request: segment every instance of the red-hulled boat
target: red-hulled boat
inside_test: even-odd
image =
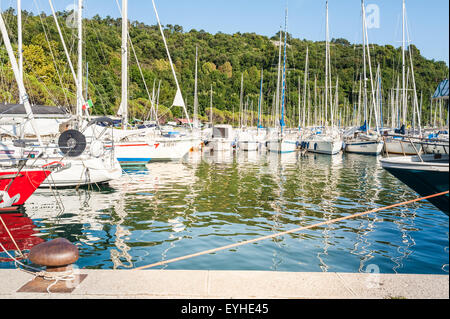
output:
[[[50,175],[51,171],[44,169],[24,169],[19,171],[16,169],[0,169],[0,210],[10,207],[23,205],[47,177]]]

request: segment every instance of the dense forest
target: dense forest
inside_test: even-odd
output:
[[[238,123],[240,103],[245,103],[255,123],[260,94],[261,71],[263,72],[262,109],[266,123],[272,113],[277,82],[279,50],[279,33],[270,38],[253,33],[211,34],[201,30],[184,31],[179,25],[164,25],[164,31],[180,85],[189,113],[193,113],[196,46],[198,49],[198,97],[200,118],[207,122],[212,95],[214,121]],[[53,17],[44,13],[37,15],[23,11],[23,29],[24,81],[31,103],[41,105],[61,105],[73,110],[76,103],[76,88]],[[150,98],[159,88],[158,111],[167,120],[176,117],[184,117],[181,107],[171,107],[176,92],[176,88],[169,62],[158,26],[131,21],[129,31],[130,38],[129,75],[129,118],[148,119],[150,110]],[[93,114],[116,114],[121,101],[121,19],[97,16],[90,19],[83,19],[83,53],[85,82],[88,86],[86,94],[93,102]],[[288,33],[287,41],[286,84],[286,114],[288,125],[294,126],[298,118],[298,107],[304,103],[304,73],[307,47],[309,54],[309,66],[306,95],[310,111],[320,102],[325,80],[325,41],[316,42],[294,38]],[[333,88],[333,102],[337,101],[338,109],[336,113],[350,115],[353,107],[358,101],[359,82],[363,61],[362,45],[351,43],[345,39],[331,39],[330,44],[331,81]],[[419,49],[411,44],[405,54],[412,57],[417,94],[423,105],[423,117],[426,122],[429,116],[430,98],[440,81],[448,77],[448,67],[445,62],[429,60],[421,56]],[[373,78],[379,65],[381,72],[383,106],[387,115],[390,101],[390,92],[397,88],[398,77],[401,85],[402,53],[401,47],[370,45]],[[18,91],[4,44],[0,48],[0,103],[18,103]],[[57,14],[73,63],[76,69],[77,30],[68,23],[73,12],[58,12]],[[10,8],[3,13],[13,47],[17,51],[17,21],[14,9]],[[338,96],[334,91],[338,78]],[[243,92],[241,97],[241,76],[243,80]],[[412,88],[410,75],[408,88]]]

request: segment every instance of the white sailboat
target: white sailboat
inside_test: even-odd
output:
[[[364,124],[362,127],[350,130],[344,138],[345,146],[345,151],[348,153],[353,153],[369,155],[379,155],[383,149],[384,142],[379,132],[378,118],[377,113],[377,108],[375,104],[375,101],[372,78],[372,72],[370,58],[370,52],[367,33],[366,22],[366,17],[364,0],[362,0],[361,3],[362,10],[363,40],[363,94],[364,116]],[[367,53],[372,92],[373,110],[375,114],[376,128],[376,132],[369,129],[368,113],[367,88],[366,65],[366,44],[367,46]]]
[[[121,103],[118,113],[122,119],[122,129],[115,129],[109,130],[107,134],[110,142],[109,147],[114,143],[118,159],[122,165],[144,165],[153,161],[160,161],[179,160],[189,152],[192,147],[200,144],[200,138],[187,135],[182,135],[177,131],[165,131],[159,127],[155,128],[144,127],[144,128],[129,127],[128,118],[128,42],[129,35],[128,30],[128,0],[122,0],[122,94]],[[155,12],[169,59],[177,87],[177,92],[174,99],[173,106],[182,106],[189,121],[184,102],[175,73],[172,62],[156,8],[153,2]],[[155,100],[151,99],[152,104]]]
[[[328,0],[326,3],[326,52],[325,75],[325,102],[324,106],[325,116],[325,122],[323,128],[314,129],[303,137],[302,142],[303,147],[309,152],[322,154],[333,155],[337,154],[341,151],[343,142],[340,132],[334,125],[334,113],[331,105],[331,127],[328,126],[328,121],[327,116],[328,108],[329,66],[330,68],[329,53],[329,42],[328,19]],[[329,103],[331,104],[331,98]]]
[[[280,153],[291,153],[296,151],[298,143],[296,136],[292,134],[288,134],[284,129],[286,125],[284,121],[285,113],[285,100],[286,78],[286,60],[287,38],[287,25],[288,11],[286,8],[285,21],[284,54],[283,61],[282,84],[281,111],[279,122],[279,130],[274,134],[272,134],[271,138],[267,142],[267,150],[271,152]],[[279,81],[277,81],[277,97],[279,93]],[[280,68],[280,55],[279,57],[279,70]],[[281,47],[281,39],[279,44]],[[281,36],[281,30],[280,32],[280,38]]]
[[[147,133],[147,129],[128,128],[128,54],[129,50],[128,43],[128,0],[122,0],[122,75],[121,79],[122,83],[121,104],[117,114],[121,116],[123,129],[122,130],[112,129],[109,137],[112,143],[108,144],[108,148],[114,146],[117,158],[122,166],[146,165],[152,158],[156,148],[153,142],[149,142],[145,137]]]
[[[164,132],[160,130],[153,130],[151,133],[147,134],[147,139],[156,146],[152,156],[152,161],[156,161],[179,160],[188,154],[190,150],[200,145],[201,141],[199,134],[193,134],[193,127],[189,117],[176,74],[168,47],[154,0],[152,0],[154,10],[169,62],[175,82],[177,90],[172,106],[182,107],[188,124],[191,130],[185,134],[180,134],[180,132],[172,131]]]
[[[122,14],[125,18],[122,21],[122,102],[118,113],[122,117],[122,121],[126,129],[120,130],[110,127],[106,128],[97,126],[91,126],[86,129],[85,135],[90,136],[98,136],[99,132],[103,132],[102,134],[103,140],[107,149],[112,149],[114,144],[114,152],[118,161],[122,165],[140,165],[148,163],[151,158],[150,154],[154,146],[143,141],[139,141],[140,137],[144,131],[127,130],[128,114],[127,88],[128,82],[127,68],[128,58],[128,46],[127,39],[128,31],[127,27],[128,23],[127,16],[127,1],[124,1],[122,8]],[[49,2],[57,29],[66,54],[67,59],[77,86],[77,112],[76,117],[81,126],[87,125],[82,118],[82,106],[84,103],[82,95],[82,42],[82,3],[79,3],[78,13],[78,31],[79,35],[78,51],[80,52],[78,58],[78,76],[76,76],[70,58],[53,5],[51,0]],[[85,114],[89,119],[89,112],[86,108]]]
[[[26,119],[30,121],[36,135],[37,140],[31,141],[20,140],[1,141],[1,148],[12,151],[14,155],[9,157],[8,151],[2,163],[16,164],[23,158],[32,158],[26,164],[35,167],[58,167],[43,183],[39,187],[50,187],[81,186],[95,183],[99,184],[106,183],[121,176],[122,172],[119,164],[115,158],[113,151],[104,149],[102,142],[95,140],[90,140],[78,130],[66,130],[59,137],[58,142],[52,141],[43,141],[40,135],[23,82],[23,78],[13,52],[9,38],[3,18],[0,13],[0,27],[5,45],[19,90],[20,96],[26,111]],[[79,0],[79,10],[82,6],[82,0]],[[78,21],[81,23],[81,13]]]
[[[402,92],[401,96],[402,118],[403,123],[401,127],[393,132],[396,136],[390,136],[385,139],[385,153],[390,154],[415,155],[423,151],[421,144],[411,142],[411,140],[406,137],[407,111],[408,107],[407,102],[407,81],[409,78],[409,68],[408,71],[408,76],[406,76],[405,67],[406,69],[405,46],[406,38],[405,40],[406,26],[406,10],[405,1],[403,0],[402,3]],[[415,88],[414,74],[412,60],[411,51],[409,49],[411,66],[413,87]],[[415,96],[413,108],[414,113],[418,109],[417,102],[417,97]],[[420,126],[420,119],[419,121],[419,128]]]
[[[265,133],[262,129],[260,123],[261,111],[262,97],[263,75],[263,70],[261,70],[260,92],[260,96],[258,106],[258,115],[257,126],[256,130],[251,128],[246,125],[241,127],[241,129],[237,135],[237,144],[239,149],[243,151],[249,152],[256,151],[260,150],[265,143]]]

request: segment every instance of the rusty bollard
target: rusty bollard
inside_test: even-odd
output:
[[[45,242],[32,247],[28,256],[29,260],[34,264],[47,267],[43,275],[38,275],[31,281],[20,288],[17,292],[32,293],[49,293],[51,287],[51,292],[64,293],[70,293],[86,278],[87,274],[74,273],[73,264],[78,260],[79,256],[78,248],[65,238],[58,238]]]
[[[65,238],[57,238],[50,241],[39,244],[31,248],[29,255],[29,259],[32,263],[46,267],[46,272],[66,272],[72,270],[72,265],[78,260],[79,256],[78,248]]]

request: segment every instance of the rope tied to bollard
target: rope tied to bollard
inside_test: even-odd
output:
[[[203,255],[244,245],[264,240],[273,238],[292,233],[314,228],[334,223],[341,221],[358,217],[372,213],[400,206],[406,205],[411,203],[449,194],[449,190],[444,192],[438,193],[415,199],[379,208],[376,208],[368,211],[334,219],[322,222],[285,231],[240,242],[212,249],[167,260],[158,262],[155,263],[134,268],[134,270],[139,270],[146,269],[171,263],[182,260],[184,260]]]
[[[35,277],[40,277],[48,281],[56,281],[47,287],[47,292],[51,294],[50,288],[55,285],[60,281],[71,281],[75,279],[75,275],[73,269],[63,272],[50,272],[46,271],[27,265],[23,263],[18,260],[8,252],[4,246],[0,242],[0,246],[3,250],[11,259],[15,264],[16,268],[22,271],[32,275]],[[19,267],[18,265],[22,266],[23,268]],[[27,268],[31,270],[27,270]]]

